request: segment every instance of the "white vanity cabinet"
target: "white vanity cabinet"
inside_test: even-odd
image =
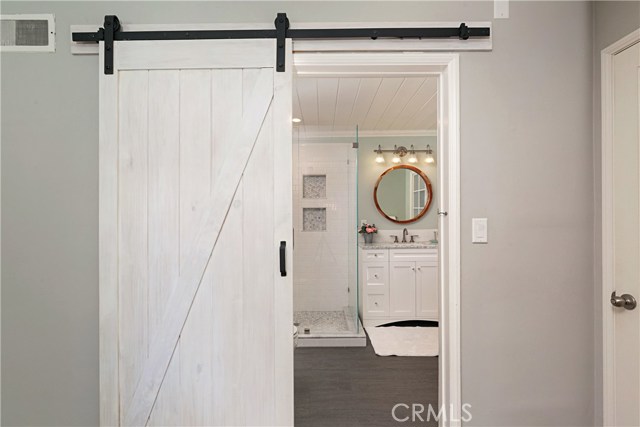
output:
[[[360,315],[364,326],[374,326],[404,320],[439,320],[438,276],[438,252],[435,246],[404,248],[397,248],[401,245],[391,244],[387,246],[374,244],[360,246]]]

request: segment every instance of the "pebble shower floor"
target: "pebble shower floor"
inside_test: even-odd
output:
[[[320,334],[333,334],[348,333],[354,331],[354,326],[350,327],[349,322],[353,322],[353,319],[348,319],[344,310],[338,311],[294,311],[294,322],[298,327],[300,337],[305,336],[305,329],[309,327],[309,334],[315,335]]]

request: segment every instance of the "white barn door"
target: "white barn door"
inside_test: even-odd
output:
[[[287,72],[275,72],[275,39],[255,40],[136,41],[114,42],[114,75],[103,75],[103,47],[101,41],[99,174],[100,188],[100,385],[101,425],[293,425],[292,272],[283,277],[279,265],[280,242],[286,242],[287,266],[291,270],[291,41],[287,41]]]

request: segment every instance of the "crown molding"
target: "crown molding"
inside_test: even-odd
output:
[[[358,131],[358,138],[383,137],[387,138],[392,137],[414,137],[437,136],[437,130],[372,130],[370,131]],[[355,128],[353,131],[346,131],[342,130],[338,131],[313,131],[305,132],[304,126],[300,126],[299,139],[303,140],[333,138],[350,138],[354,139],[356,136]]]

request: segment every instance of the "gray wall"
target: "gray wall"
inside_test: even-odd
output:
[[[585,2],[510,2],[510,19],[494,21],[494,51],[461,53],[462,247],[462,388],[464,402],[472,403],[473,425],[591,425],[594,420],[594,186],[592,132],[592,6]],[[98,24],[105,13],[117,13],[124,22],[149,23],[228,22],[271,22],[276,11],[286,10],[293,20],[317,21],[492,20],[493,2],[249,3],[137,3],[127,2],[21,3],[2,2],[2,13],[55,12],[58,28],[56,54],[2,54],[2,62],[2,348],[2,420],[4,425],[92,425],[98,422],[97,271],[97,57],[69,55],[69,24]],[[489,245],[470,244],[470,221],[476,216],[489,218]]]
[[[586,3],[543,2],[533,4],[510,1],[510,19],[494,21],[495,44],[492,54],[470,53],[461,57],[462,243],[462,371],[464,399],[473,405],[478,424],[509,425],[590,425],[593,421],[593,243],[593,189],[591,111],[591,5]],[[489,217],[489,245],[471,245],[470,239],[471,217]]]
[[[602,407],[600,403],[602,399],[602,266],[601,246],[602,242],[601,222],[602,218],[601,161],[601,70],[600,51],[640,27],[640,1],[599,1],[594,3],[593,26],[593,122],[594,144],[594,175],[595,197],[595,235],[594,246],[595,250],[594,275],[595,279],[594,296],[595,361],[595,393],[596,411],[595,416],[597,424],[602,424]]]

